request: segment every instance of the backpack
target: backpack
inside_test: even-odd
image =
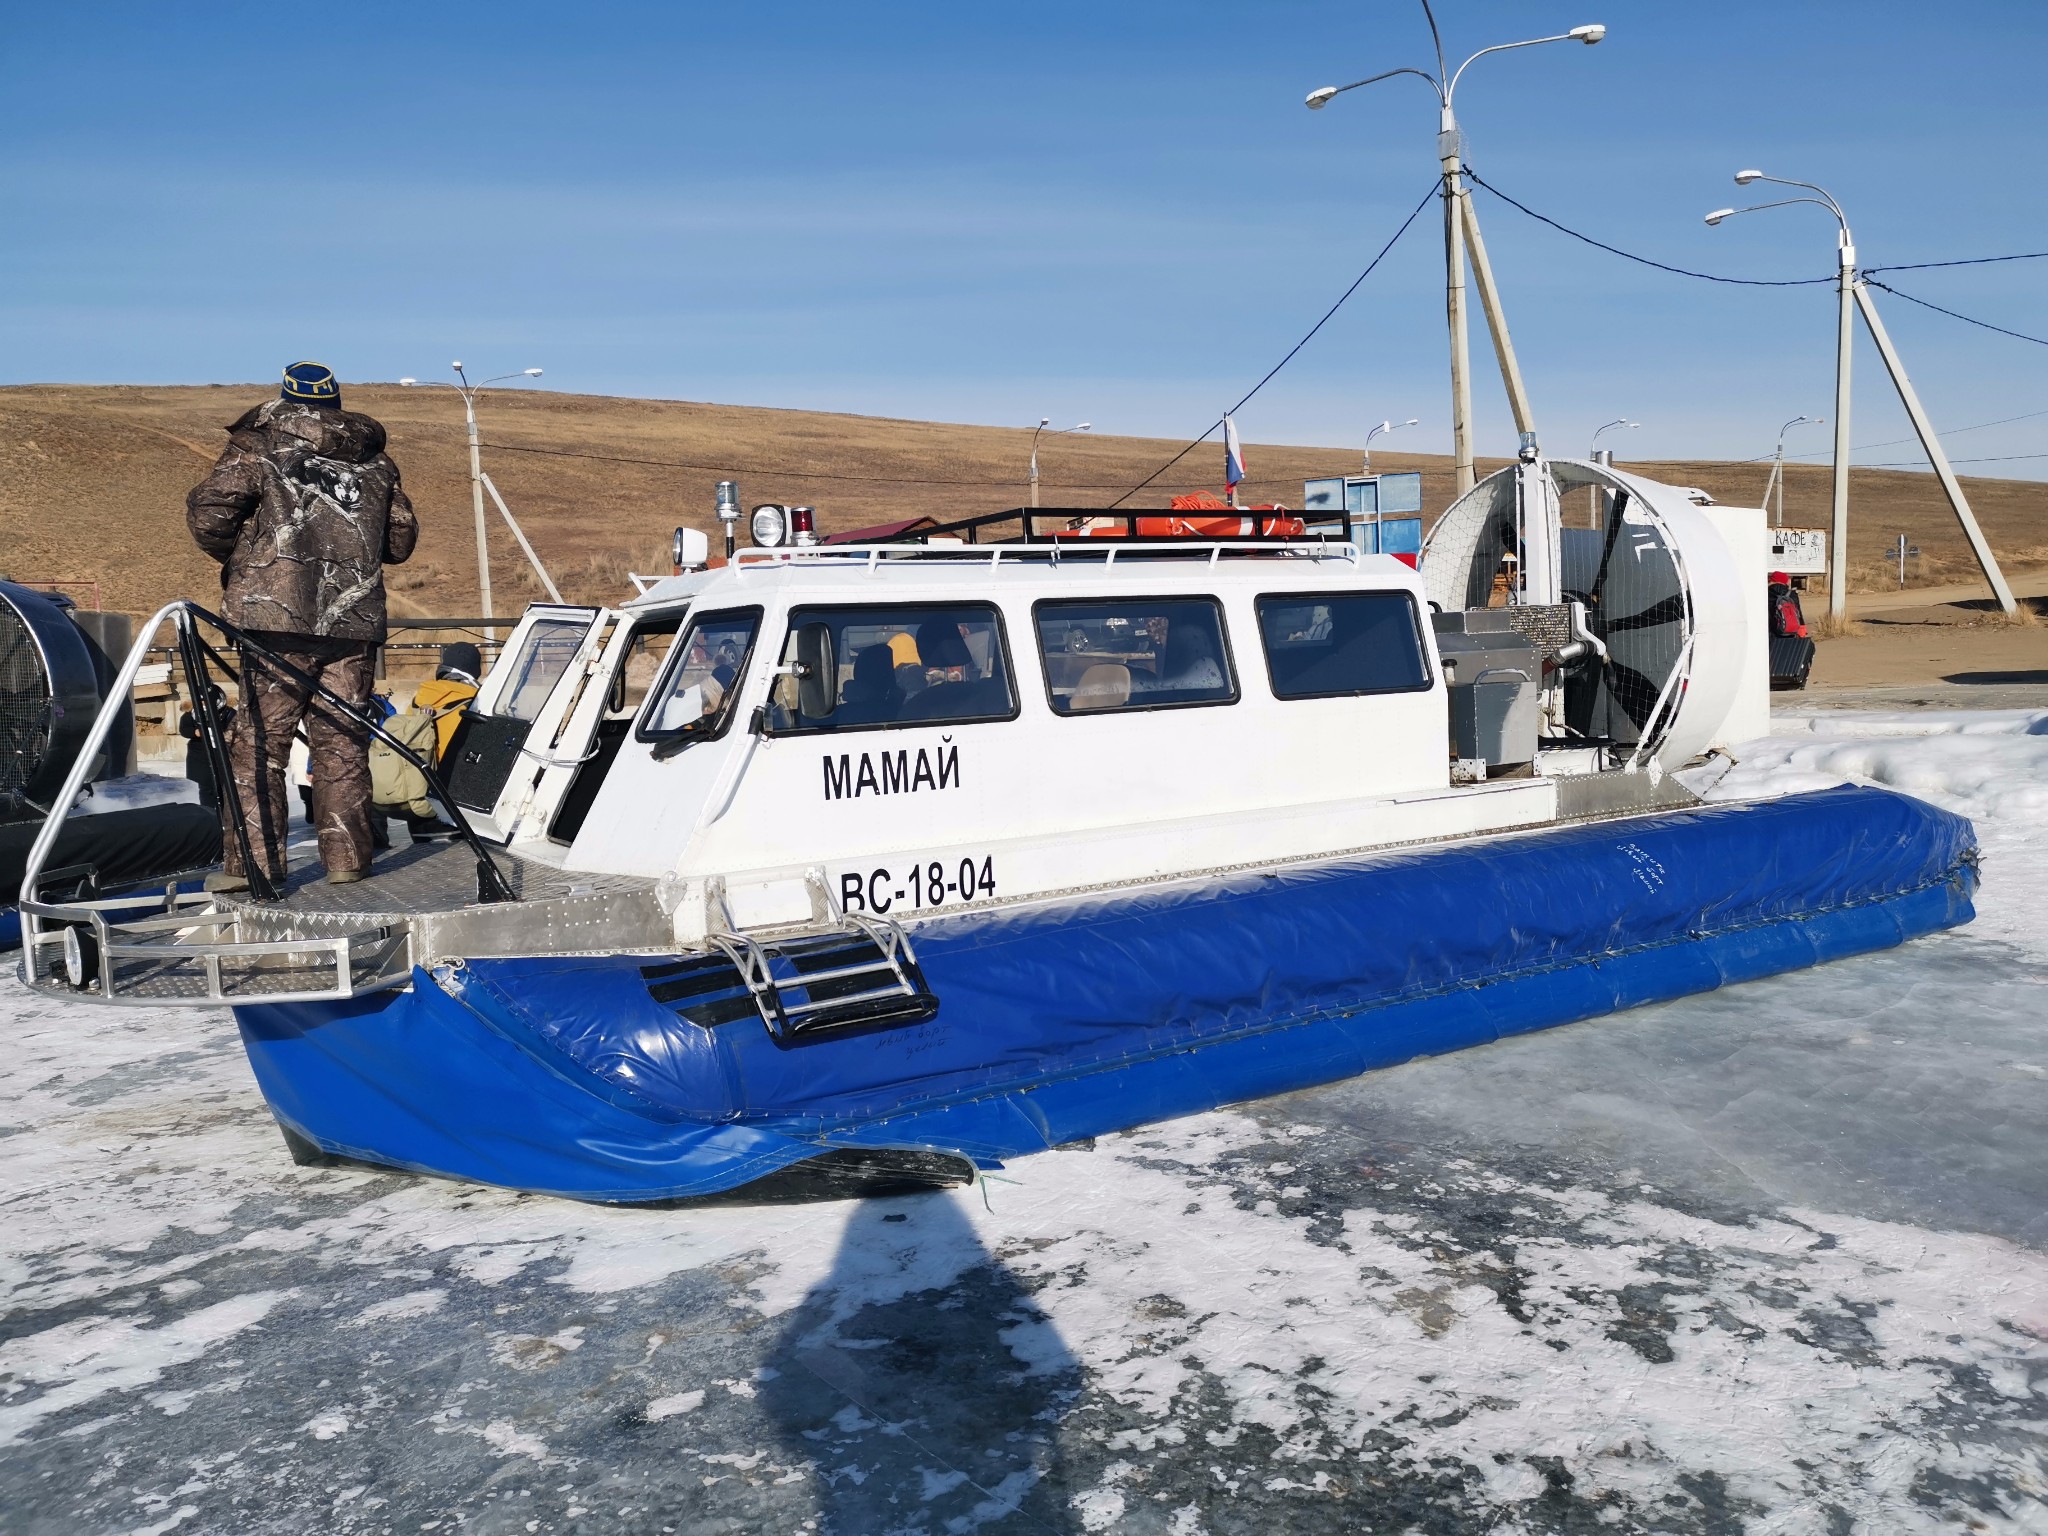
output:
[[[380,806],[401,807],[418,816],[431,816],[437,813],[426,774],[381,738],[373,738],[369,750],[373,802]],[[409,711],[388,717],[383,728],[393,738],[430,763],[437,759],[438,737],[435,714]]]

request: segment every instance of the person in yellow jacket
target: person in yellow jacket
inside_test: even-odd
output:
[[[478,692],[482,664],[480,649],[472,643],[458,642],[443,647],[439,666],[433,679],[421,685],[414,697],[414,709],[434,716],[437,734],[436,758],[438,763],[445,759],[457,728],[470,703]]]

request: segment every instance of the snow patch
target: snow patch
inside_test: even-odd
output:
[[[110,1392],[127,1392],[157,1381],[167,1369],[196,1360],[221,1342],[260,1322],[286,1293],[261,1291],[229,1299],[149,1328],[145,1319],[92,1316],[0,1343],[0,1381],[7,1384],[8,1400],[0,1403],[0,1445],[15,1443],[45,1418]],[[28,1385],[44,1389],[23,1402],[12,1399]]]
[[[648,1404],[643,1415],[648,1422],[653,1423],[675,1416],[693,1412],[703,1404],[706,1395],[703,1389],[693,1389],[680,1393],[655,1399]]]

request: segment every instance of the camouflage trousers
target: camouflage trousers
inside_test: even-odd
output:
[[[288,769],[294,734],[303,721],[308,742],[312,818],[322,862],[328,870],[367,870],[372,858],[369,733],[315,696],[306,685],[244,649],[242,702],[229,736],[229,759],[254,858],[280,881],[285,869],[289,806]],[[250,632],[253,640],[357,709],[368,709],[374,677],[374,645],[370,642],[268,632]],[[245,874],[232,821],[233,811],[223,799],[225,870]]]

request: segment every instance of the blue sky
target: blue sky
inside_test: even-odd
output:
[[[329,361],[346,380],[441,372],[452,356],[495,373],[538,363],[553,388],[997,423],[1090,419],[1103,431],[1193,435],[1250,386],[1339,294],[1433,182],[1434,102],[1421,82],[1396,78],[1308,113],[1306,90],[1430,58],[1415,0],[1358,3],[898,4],[85,4],[12,11],[0,68],[0,381],[185,382],[263,379],[301,355]],[[2048,11],[2039,1],[1441,0],[1451,54],[1599,20],[1610,37],[1484,59],[1458,99],[1472,165],[1529,205],[1623,246],[1681,265],[1761,278],[1827,274],[1834,237],[1820,209],[1790,208],[1706,229],[1703,212],[1744,198],[1728,177],[1745,164],[1825,183],[1848,207],[1865,262],[1881,264],[2048,249],[2037,167],[2048,135],[2040,78]],[[1832,293],[1720,287],[1633,268],[1546,230],[1480,193],[1483,220],[1546,443],[1576,454],[1599,422],[1631,415],[1623,457],[1762,454],[1787,416],[1832,414]],[[1433,206],[1331,325],[1240,417],[1246,439],[1353,444],[1382,416],[1422,418],[1397,444],[1448,446],[1439,223]],[[1977,331],[1878,295],[1937,424],[1950,428],[2048,408],[2048,349]],[[2048,262],[1896,275],[1907,292],[2048,336]],[[1856,442],[1900,437],[1905,421],[1864,342]],[[2048,452],[2045,416],[1955,438],[1956,458]],[[1507,452],[1513,439],[1482,331],[1474,345],[1482,452]],[[2048,474],[2044,459],[1976,466],[1983,473]]]

